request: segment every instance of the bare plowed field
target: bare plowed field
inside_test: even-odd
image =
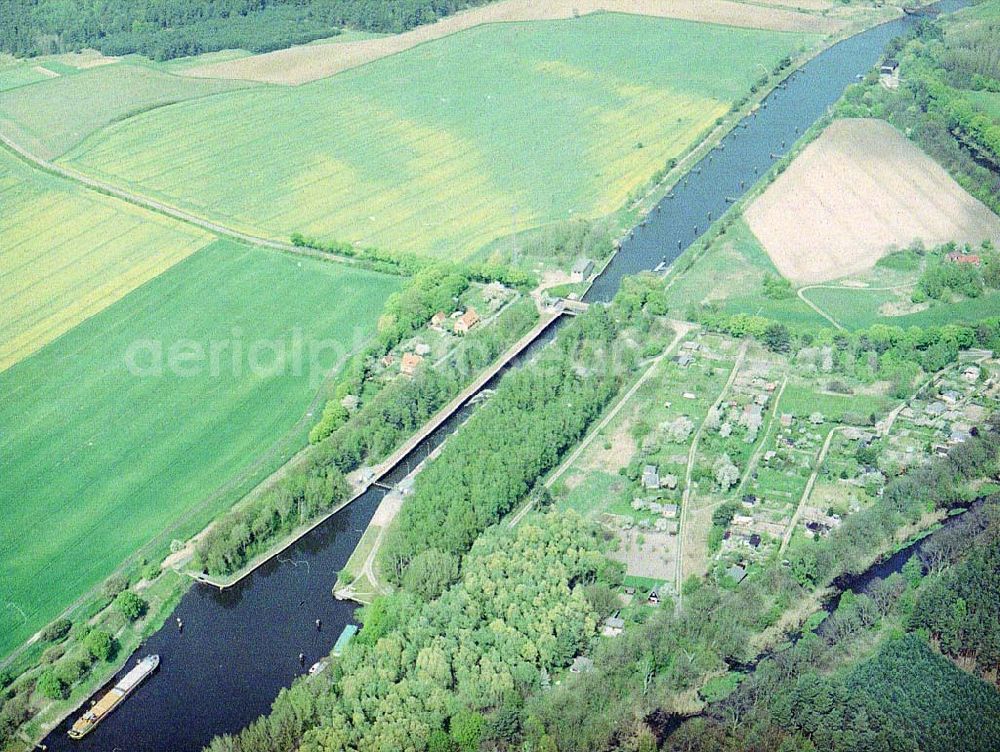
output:
[[[457,14],[434,24],[422,26],[403,34],[355,42],[301,46],[224,62],[191,68],[183,73],[190,76],[235,79],[297,85],[329,76],[414,47],[419,44],[487,23],[563,19],[600,11],[621,12],[770,30],[818,33],[831,33],[843,26],[841,21],[779,7],[750,5],[724,0],[545,0],[508,0]]]
[[[931,246],[951,241],[979,244],[987,238],[1000,243],[1000,218],[962,188],[948,173],[887,122],[870,119],[835,120],[746,211],[746,220],[780,272],[796,284],[810,284],[844,277],[871,268],[881,256],[918,239]]]

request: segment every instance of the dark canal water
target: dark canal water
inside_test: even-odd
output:
[[[179,752],[197,751],[218,734],[236,732],[267,710],[277,693],[305,671],[297,657],[303,652],[306,667],[328,653],[344,625],[352,621],[355,605],[334,600],[331,590],[337,573],[345,564],[386,491],[375,487],[233,588],[221,592],[207,585],[196,585],[186,593],[170,620],[129,659],[129,668],[139,656],[157,652],[161,657],[160,670],[87,737],[74,743],[65,735],[75,716],[68,719],[43,741],[48,749],[87,752]],[[773,163],[772,154],[781,154],[837,100],[846,86],[876,63],[887,42],[906,31],[914,21],[904,18],[848,39],[819,55],[766,100],[765,105],[725,139],[724,146],[702,160],[649,217],[645,226],[638,227],[584,298],[589,302],[610,301],[624,277],[672,261],[702,234],[728,206],[726,199],[740,197]],[[397,483],[450,435],[476,408],[469,403],[424,441],[382,480],[389,485]],[[554,337],[558,321],[485,387],[492,389],[506,371],[531,358]],[[966,4],[959,0],[949,0],[937,6],[948,12]],[[183,634],[176,629],[174,617],[184,621]],[[316,618],[322,620],[322,632],[315,628]]]

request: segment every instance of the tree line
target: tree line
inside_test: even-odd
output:
[[[958,668],[934,649],[950,654],[922,623],[931,605],[938,605],[942,585],[962,582],[970,566],[978,567],[984,554],[995,550],[1000,536],[1000,507],[993,497],[918,543],[917,551],[898,572],[870,581],[859,595],[845,590],[836,609],[813,630],[809,624],[796,643],[770,653],[724,697],[714,700],[700,717],[686,722],[666,742],[664,749],[741,751],[802,750],[827,749],[842,752],[877,750],[991,750],[998,731],[1000,696],[995,687]],[[996,636],[981,634],[987,646]],[[995,617],[989,628],[994,634],[998,629]],[[953,611],[933,616],[947,618]]]
[[[0,50],[20,57],[95,48],[108,55],[137,53],[160,60],[225,49],[244,49],[256,54],[335,35],[345,27],[383,33],[398,33],[431,22],[467,7],[484,4],[490,0],[211,0],[207,3],[200,0],[5,0],[0,5]]]
[[[919,372],[934,373],[957,361],[960,351],[969,348],[1000,350],[1000,317],[987,317],[971,323],[950,323],[942,326],[904,327],[876,324],[865,329],[846,332],[829,329],[795,328],[759,315],[729,314],[712,305],[688,311],[690,318],[699,322],[708,329],[725,333],[738,338],[753,336],[774,352],[793,353],[797,363],[819,373],[848,375],[864,383],[882,380],[891,382],[891,395],[900,399],[909,397]]]

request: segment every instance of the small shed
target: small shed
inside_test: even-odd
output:
[[[594,262],[585,258],[581,258],[574,263],[571,270],[571,277],[574,282],[580,282],[590,277],[594,268]]]
[[[443,311],[439,311],[432,316],[431,321],[431,326],[437,328],[443,327],[447,319],[447,315]]]
[[[570,672],[575,674],[588,673],[594,670],[594,666],[593,662],[590,658],[583,656],[577,656],[574,660],[570,667]]]
[[[932,416],[941,416],[947,411],[947,407],[943,402],[935,401],[927,406],[925,409],[925,413]]]
[[[602,629],[602,635],[609,637],[614,637],[620,635],[624,630],[625,622],[620,616],[614,615],[616,616],[609,617],[605,620]]]
[[[726,571],[726,575],[730,577],[737,584],[741,583],[747,575],[746,569],[742,566],[738,565],[734,565]]]
[[[649,490],[659,489],[660,485],[660,480],[657,467],[654,465],[646,465],[643,470],[642,479],[642,483],[643,487]]]

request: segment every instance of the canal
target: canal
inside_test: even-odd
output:
[[[161,655],[161,669],[86,738],[74,743],[65,735],[77,713],[55,729],[43,742],[47,749],[86,752],[195,752],[218,734],[235,733],[267,710],[279,691],[330,650],[343,627],[352,621],[356,605],[334,600],[331,590],[339,570],[345,565],[385,492],[376,486],[232,588],[222,591],[207,585],[195,585],[185,594],[172,617],[129,660],[124,671],[149,652]],[[845,87],[876,64],[888,41],[906,32],[915,20],[902,18],[857,35],[827,49],[791,76],[783,88],[776,90],[684,178],[631,235],[585,296],[586,302],[605,302],[612,299],[624,277],[674,260],[688,247],[738,198],[839,98]],[[476,409],[468,403],[417,447],[382,479],[388,486],[400,481]],[[531,358],[554,337],[560,318],[483,389],[493,388],[504,373]],[[947,0],[937,6],[946,12],[964,6],[963,0]],[[176,628],[175,617],[184,621],[183,633]]]

